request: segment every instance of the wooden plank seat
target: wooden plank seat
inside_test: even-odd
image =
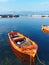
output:
[[[17,40],[17,41],[25,39],[25,37],[16,37],[14,38],[13,39],[13,40]]]

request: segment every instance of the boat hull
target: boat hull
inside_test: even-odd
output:
[[[49,30],[43,29],[42,32],[49,33]]]
[[[7,36],[9,36],[10,46],[12,50],[16,56],[18,58],[22,61],[26,62],[24,63],[31,65],[29,64],[34,65],[35,65],[35,60],[34,62],[35,59],[35,55],[33,58],[33,55],[31,55],[24,53],[20,52],[17,48],[18,47],[15,48],[16,45],[15,44],[11,38],[10,39],[10,35]],[[36,51],[37,53],[38,46],[36,44],[36,49],[37,47]],[[15,32],[15,34],[16,34],[16,33]],[[15,45],[15,46],[14,47],[14,45]]]

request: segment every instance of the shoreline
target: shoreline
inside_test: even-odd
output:
[[[2,15],[4,14],[0,15],[0,18],[12,18],[23,17],[28,17],[39,18],[49,18],[49,15],[39,15],[41,14],[38,15],[33,14],[35,15],[32,14],[28,14],[18,15],[9,14],[8,16],[8,14]]]

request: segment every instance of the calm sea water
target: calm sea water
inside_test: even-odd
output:
[[[13,31],[17,31],[23,34],[28,37],[32,40],[36,42],[37,43],[39,48],[38,49],[38,56],[42,62],[43,62],[47,65],[49,65],[49,34],[43,33],[41,29],[41,28],[43,24],[48,25],[49,25],[49,18],[33,18],[29,17],[31,18],[27,17],[21,17],[19,18],[0,18],[0,65],[25,65],[25,63],[20,62],[18,58],[15,56],[10,47],[8,39],[8,32]],[[39,63],[40,62],[38,61],[37,60],[36,65],[43,65]]]

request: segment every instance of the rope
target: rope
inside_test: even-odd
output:
[[[46,64],[42,62],[39,58],[37,54],[36,53],[37,60],[38,60],[40,64],[45,65],[46,65]]]

